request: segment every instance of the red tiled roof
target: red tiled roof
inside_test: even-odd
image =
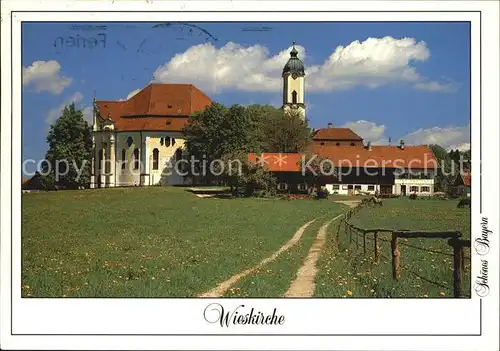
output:
[[[398,146],[372,146],[370,151],[365,147],[350,147],[322,146],[316,144],[312,146],[312,153],[329,159],[336,165],[343,165],[347,166],[350,164],[354,167],[358,166],[362,167],[409,168],[415,169],[426,168],[433,168],[437,166],[437,161],[430,146],[405,146],[403,150]]]
[[[372,146],[372,150],[362,147],[351,147],[325,146],[313,145],[310,150],[310,154],[329,159],[335,166],[346,167],[350,166],[355,167],[366,167],[423,169],[433,169],[438,165],[430,146],[406,146],[403,151],[397,146]],[[286,171],[297,172],[301,171],[302,154],[296,153],[291,154],[267,153],[261,154],[249,154],[249,162],[254,163],[259,163],[259,158],[263,156],[265,161],[260,160],[264,167],[270,171]]]
[[[249,163],[255,164],[259,164],[263,166],[266,170],[273,172],[300,172],[301,170],[302,154],[296,153],[268,153],[258,154],[252,153],[248,155]]]
[[[324,128],[317,130],[314,134],[313,139],[316,140],[363,140],[362,138],[349,128]]]
[[[212,104],[212,100],[194,86],[190,84],[151,84],[126,101],[96,101],[100,111],[100,115],[104,120],[111,119],[116,130],[149,130],[182,131],[188,120],[188,117]]]

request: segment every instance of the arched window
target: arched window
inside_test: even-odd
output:
[[[104,153],[103,149],[100,149],[98,155],[98,169],[101,170],[102,170],[102,166]]]
[[[126,169],[126,150],[124,149],[122,149],[121,154],[121,170]]]
[[[165,146],[169,147],[171,145],[171,141],[170,137],[165,137]]]
[[[160,145],[163,146],[164,144],[164,139],[162,136],[160,139]]]
[[[136,148],[134,150],[134,169],[139,169],[139,150],[140,149]]]
[[[133,138],[129,136],[127,139],[127,144],[129,148],[133,143]]]
[[[294,91],[292,93],[292,102],[293,104],[297,104],[297,93],[298,92]]]
[[[176,142],[175,138],[172,138],[172,146],[174,146]]]
[[[158,170],[159,164],[159,151],[156,147],[153,151],[153,170]]]

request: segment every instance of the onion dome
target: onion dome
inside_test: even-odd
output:
[[[295,42],[294,40],[292,49],[290,52],[290,58],[284,67],[282,75],[289,74],[294,74],[298,76],[303,76],[305,75],[304,66],[303,62],[297,57],[298,52],[295,48]]]

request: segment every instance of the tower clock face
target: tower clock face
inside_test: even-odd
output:
[[[297,78],[297,74],[295,73],[293,73],[292,76],[293,79],[296,79]]]

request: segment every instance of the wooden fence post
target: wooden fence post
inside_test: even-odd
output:
[[[356,251],[359,247],[359,232],[356,228],[355,234],[356,244]]]
[[[380,249],[378,243],[378,233],[377,230],[374,234],[374,257],[375,263],[379,264],[379,251]]]
[[[454,256],[454,270],[453,274],[454,282],[454,297],[461,297],[461,291],[462,269],[462,254],[463,252],[461,243],[457,240],[450,240],[450,244],[453,246]]]
[[[464,246],[461,246],[461,266],[462,272],[465,271],[465,259],[464,250]]]
[[[392,235],[391,245],[392,253],[392,263],[393,279],[398,280],[400,279],[401,272],[400,259],[400,253],[398,245],[398,238],[397,233],[393,232]]]
[[[363,252],[365,256],[366,254],[366,236],[367,232],[363,232]]]

